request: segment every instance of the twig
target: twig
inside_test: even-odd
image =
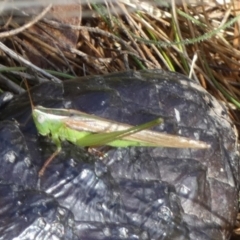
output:
[[[55,28],[59,29],[63,28],[75,30],[86,30],[90,32],[96,33],[119,42],[120,43],[128,50],[133,52],[136,54],[138,53],[125,41],[111,33],[107,32],[96,27],[92,27],[80,26],[72,25],[61,23],[56,22],[51,20],[46,19],[42,19],[42,21],[46,23]]]
[[[47,12],[49,11],[52,6],[52,4],[49,4],[39,15],[29,22],[24,25],[20,27],[19,28],[4,32],[0,33],[0,38],[10,37],[11,36],[16,35],[21,32],[29,28],[39,21],[40,19],[44,17]]]
[[[8,79],[8,78],[1,74],[0,75],[0,82],[4,84],[4,86],[7,86],[9,90],[11,90],[13,92],[20,94],[26,91],[18,85],[12,81]]]
[[[0,49],[14,59],[19,62],[22,63],[27,66],[31,68],[49,78],[54,82],[59,83],[61,83],[61,80],[50,74],[33,64],[28,61],[16,53],[1,42],[0,43]],[[39,81],[41,82],[40,78]]]

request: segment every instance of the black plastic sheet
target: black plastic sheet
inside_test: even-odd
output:
[[[133,239],[197,239],[201,240],[213,239],[220,240],[229,238],[238,210],[238,167],[237,134],[225,108],[221,105],[197,83],[179,74],[155,70],[147,71],[131,71],[103,76],[86,77],[64,82],[63,84],[45,83],[34,88],[31,92],[35,104],[50,107],[78,109],[85,112],[121,122],[137,125],[154,119],[160,116],[165,122],[154,130],[157,130],[201,140],[211,144],[211,148],[206,150],[158,148],[112,148],[108,150],[108,156],[102,159],[90,154],[83,148],[64,142],[62,151],[47,168],[43,177],[38,178],[38,171],[46,160],[56,148],[49,138],[38,136],[30,115],[31,110],[27,93],[17,97],[1,111],[0,134],[0,239],[84,239],[88,240]]]

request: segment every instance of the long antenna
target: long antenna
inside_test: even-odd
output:
[[[32,110],[33,108],[34,110],[34,106],[32,98],[30,93],[30,89],[28,83],[26,79],[24,79],[24,84],[25,82],[26,89],[28,93],[29,98]]]

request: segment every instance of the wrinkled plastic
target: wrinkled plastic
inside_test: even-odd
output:
[[[3,92],[5,93],[0,93],[0,110],[10,101],[11,101],[14,96],[12,93],[8,92]]]
[[[61,153],[48,167],[43,177],[38,178],[38,172],[46,159],[53,153],[55,147],[49,138],[38,136],[30,115],[31,111],[27,94],[22,95],[13,100],[1,113],[0,132],[0,239],[84,239],[88,240],[157,239],[172,240],[177,239],[220,240],[229,238],[237,214],[238,192],[238,167],[237,134],[225,108],[221,105],[197,83],[179,74],[166,72],[159,70],[131,71],[103,76],[87,77],[76,80],[67,81],[60,85],[52,83],[45,83],[34,88],[31,93],[35,104],[47,107],[71,108],[133,125],[144,123],[160,116],[164,119],[164,124],[154,129],[157,130],[201,140],[211,144],[211,148],[204,150],[186,149],[144,148],[108,149],[108,155],[101,159],[89,153],[83,148],[65,142]]]

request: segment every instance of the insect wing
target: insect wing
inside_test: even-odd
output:
[[[88,144],[90,147],[94,141],[94,146],[105,145],[113,141],[117,141],[121,140],[121,142],[113,143],[115,144],[110,146],[120,147],[137,146],[141,145],[142,146],[166,147],[177,148],[193,148],[200,149],[209,148],[209,145],[201,141],[193,140],[189,138],[168,134],[147,130],[150,128],[161,123],[163,121],[160,118],[150,122],[134,127],[130,125],[114,122],[114,121],[101,118],[95,116],[92,118],[90,114],[86,117],[88,118],[76,116],[78,117],[64,119],[66,126],[70,128],[78,131],[93,132],[96,140],[93,140],[93,135],[85,137],[86,142],[82,143],[82,142],[78,145]]]
[[[108,132],[94,133],[85,137],[81,139],[81,144],[79,141],[79,145],[84,146],[97,146],[106,145],[112,141],[122,139],[128,136],[136,133],[145,129],[147,129],[157,125],[163,121],[160,119],[156,119],[154,120],[149,122],[138,126],[132,127],[129,128],[125,130],[112,132]],[[71,120],[69,119],[65,119],[64,122],[65,123],[67,127],[72,128],[71,125]],[[146,145],[148,145],[147,142]]]

